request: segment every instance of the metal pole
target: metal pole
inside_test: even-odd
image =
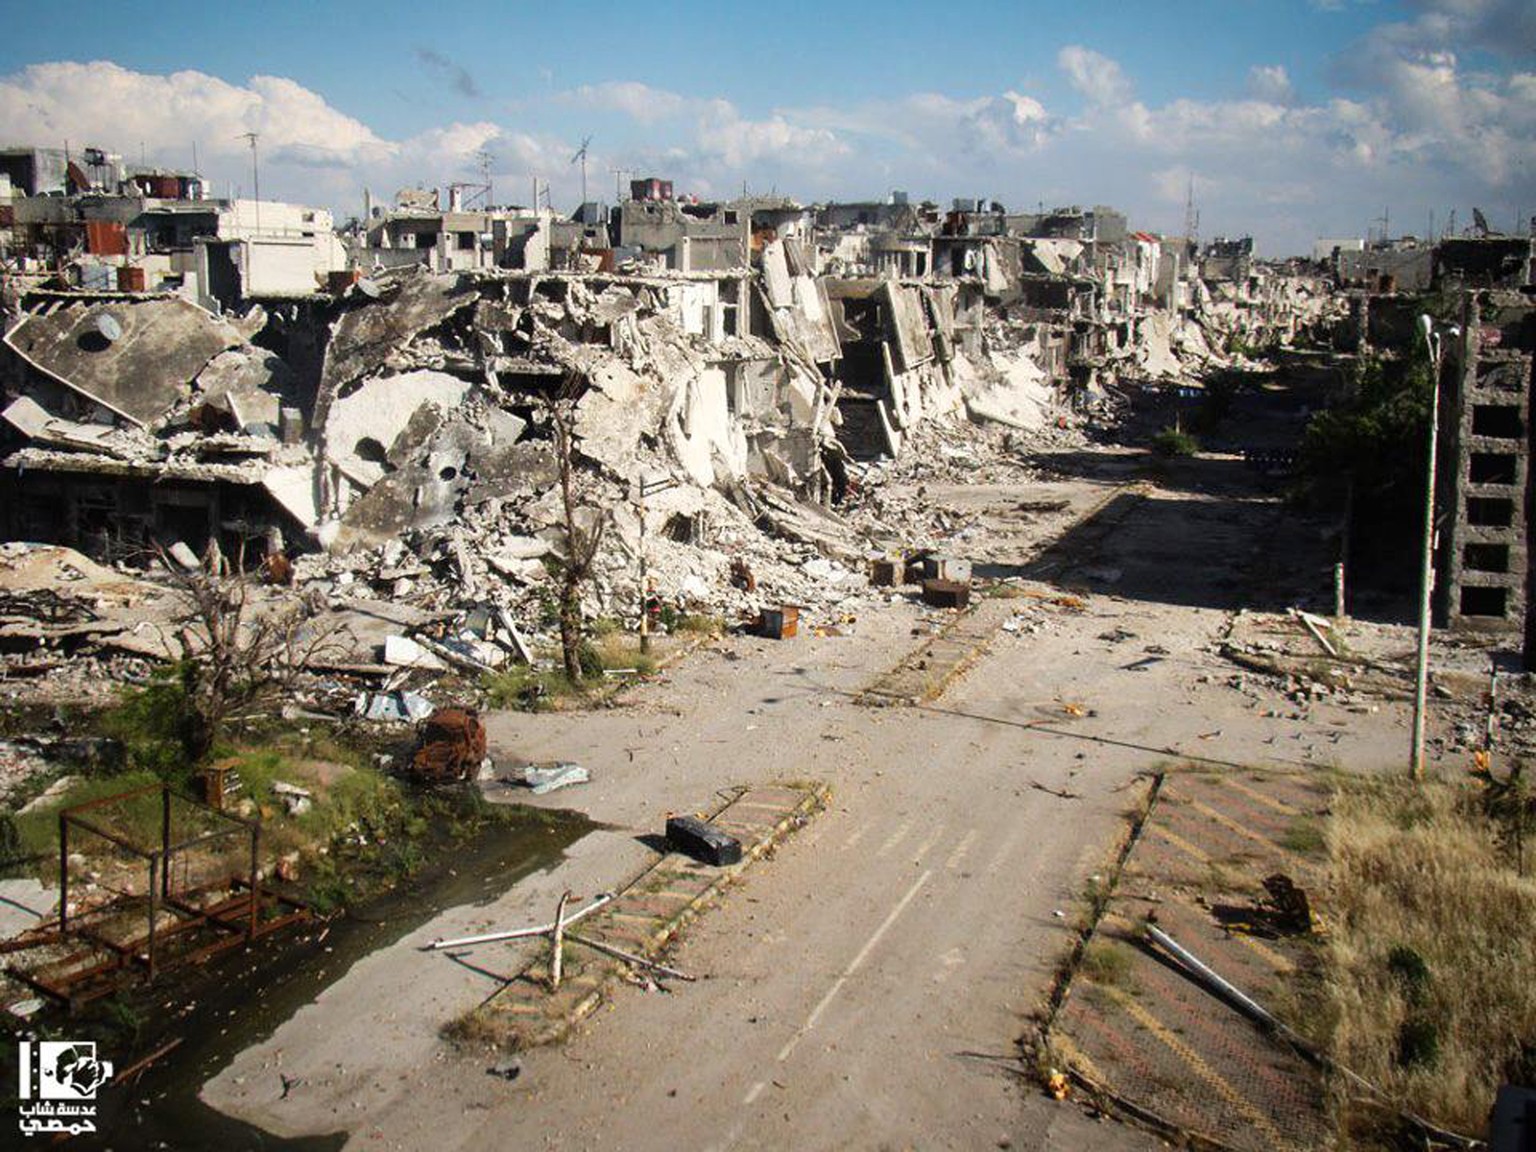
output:
[[[159,879],[161,860],[158,854],[151,853],[149,857],[148,866],[148,909],[147,956],[148,978],[153,981],[156,971],[156,922],[159,910]]]
[[[59,883],[60,887],[59,906],[59,928],[61,937],[67,934],[68,926],[69,877],[68,860],[68,816],[62,812],[58,816],[59,834]]]
[[[168,785],[162,789],[162,848],[161,853],[164,864],[161,873],[161,896],[168,899],[171,852],[171,792]]]
[[[1428,441],[1428,454],[1424,509],[1418,637],[1410,774],[1415,781],[1423,776],[1429,649],[1433,584],[1434,523],[1440,380],[1440,343],[1430,318],[1426,315],[1420,318],[1432,369],[1432,391]]]
[[[649,653],[650,649],[648,590],[648,571],[645,540],[645,482],[642,474],[640,481],[638,504],[640,525],[639,532],[640,604],[640,618],[639,627],[640,647],[641,653]]]

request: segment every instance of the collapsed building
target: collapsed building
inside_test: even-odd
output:
[[[0,500],[6,537],[71,545],[102,561],[137,561],[178,544],[198,554],[299,556],[299,572],[346,579],[363,595],[528,607],[565,546],[553,414],[568,404],[584,503],[604,510],[613,532],[591,589],[593,611],[639,600],[638,554],[649,548],[664,578],[695,591],[722,581],[731,559],[771,536],[809,556],[860,566],[870,545],[835,514],[876,460],[901,456],[925,424],[966,417],[1030,431],[1121,383],[1187,380],[1204,364],[1222,363],[1232,334],[1262,331],[1280,340],[1334,306],[1324,287],[1245,264],[1243,280],[1204,284],[1185,244],[1131,232],[1110,209],[1018,219],[987,201],[958,201],[950,213],[904,202],[812,210],[779,196],[698,205],[649,178],[610,214],[588,204],[575,217],[474,203],[452,188],[446,212],[435,195],[404,193],[348,234],[349,269],[310,277],[316,288],[302,297],[193,291],[63,287],[56,273],[21,286],[0,363]],[[763,592],[794,589],[798,567],[765,575]]]

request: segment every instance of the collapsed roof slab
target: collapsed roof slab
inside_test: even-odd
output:
[[[359,305],[344,313],[336,324],[326,350],[314,423],[322,427],[342,386],[384,366],[390,354],[480,299],[457,275],[434,275],[423,271],[405,278],[392,297]]]
[[[358,485],[365,488],[384,478],[388,455],[419,409],[431,404],[445,413],[456,407],[473,387],[469,382],[442,372],[424,370],[365,380],[355,391],[333,402],[324,429],[328,458]]]
[[[114,440],[119,434],[117,429],[108,425],[79,423],[54,417],[28,396],[20,396],[0,413],[0,417],[35,444],[78,451],[97,452],[112,456],[124,456],[123,448]]]
[[[136,425],[151,426],[188,392],[190,383],[218,353],[246,344],[243,334],[229,323],[178,297],[68,305],[45,315],[29,314],[5,336],[5,343],[33,368]]]

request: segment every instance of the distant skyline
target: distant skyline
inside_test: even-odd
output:
[[[777,190],[805,201],[885,198],[894,188],[947,205],[956,196],[995,198],[1013,210],[1104,203],[1126,211],[1134,228],[1180,234],[1192,178],[1204,236],[1252,234],[1267,256],[1308,252],[1317,236],[1361,236],[1381,229],[1422,235],[1455,208],[1459,228],[1479,206],[1497,229],[1524,231],[1536,207],[1536,4],[1528,0],[1188,0],[1147,11],[1103,3],[825,6],[785,0],[771,6],[505,3],[475,7],[274,3],[219,7],[173,0],[150,9],[95,3],[33,6],[0,43],[0,144],[107,148],[137,162],[201,169],[219,194],[253,191],[248,132],[258,132],[261,195],[328,206],[342,219],[361,214],[364,186],[384,203],[400,188],[477,180],[480,152],[488,153],[498,203],[529,203],[534,175],[549,183],[556,209],[574,210],[582,181],[572,157],[587,136],[589,196],[613,201],[618,170],[672,179],[678,191],[712,199]]]

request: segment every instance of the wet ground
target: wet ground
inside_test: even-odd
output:
[[[588,832],[590,824],[575,815],[543,812],[490,820],[468,840],[457,842],[443,835],[424,854],[435,862],[388,892],[332,919],[316,921],[259,941],[254,947],[227,955],[192,974],[178,973],[100,1004],[73,1020],[58,1011],[34,1017],[33,1026],[56,1038],[101,1037],[99,1054],[121,1070],[174,1041],[177,1046],[128,1085],[113,1084],[100,1092],[99,1134],[71,1141],[70,1148],[269,1149],[316,1152],[342,1147],[347,1135],[339,1123],[335,1134],[283,1139],[207,1106],[198,1096],[203,1085],[244,1049],[265,1039],[303,1007],[319,999],[360,960],[392,944],[448,908],[486,906],[528,875],[556,866],[567,848]],[[15,1043],[6,1043],[0,1070],[6,1085],[16,1084]]]

